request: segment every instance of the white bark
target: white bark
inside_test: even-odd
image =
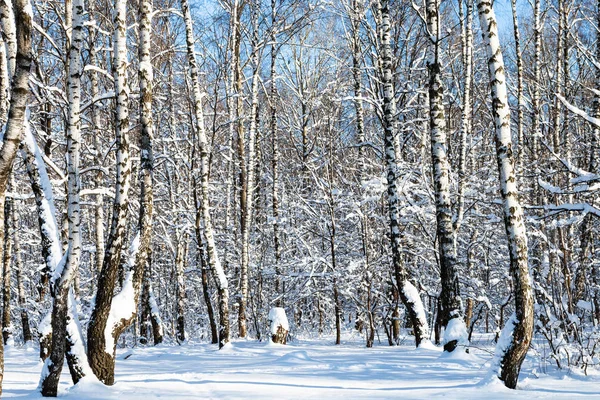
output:
[[[229,300],[228,281],[219,259],[214,238],[210,212],[208,166],[210,150],[205,131],[202,103],[202,98],[198,76],[198,69],[194,51],[194,35],[191,14],[187,0],[180,0],[186,29],[186,42],[188,59],[192,84],[192,98],[194,103],[196,140],[194,146],[198,146],[200,160],[200,175],[201,197],[200,206],[202,212],[207,251],[207,261],[214,275],[219,293],[219,309],[220,315],[219,346],[223,346],[229,342],[229,329],[228,306]],[[197,175],[197,170],[192,172]]]
[[[131,179],[131,161],[129,151],[129,90],[127,80],[127,48],[126,44],[127,30],[127,0],[115,0],[114,7],[114,18],[113,55],[112,72],[115,85],[116,103],[115,123],[116,137],[116,181],[111,226],[106,246],[102,269],[99,275],[95,306],[92,312],[88,329],[88,355],[90,359],[90,364],[96,376],[104,383],[110,385],[114,382],[114,346],[110,349],[107,344],[114,343],[111,329],[106,329],[111,311],[112,300],[125,237],[129,203],[129,191]]]
[[[503,330],[503,337],[499,339],[497,374],[507,387],[515,389],[521,365],[527,352],[533,333],[533,298],[529,276],[527,252],[527,241],[523,213],[518,197],[518,191],[514,168],[510,123],[510,116],[504,63],[500,46],[497,22],[490,0],[478,0],[477,4],[483,39],[487,50],[493,112],[496,135],[496,150],[500,181],[500,189],[503,201],[503,209],[510,259],[510,273],[513,279],[515,298],[515,318],[511,318],[507,324],[514,324]]]
[[[391,65],[392,67],[392,53],[390,43],[390,27],[389,0],[383,0],[379,2],[381,17],[381,55],[383,94],[383,110],[384,146],[387,175],[387,197],[390,219],[392,259],[396,280],[402,300],[412,321],[415,334],[416,345],[418,346],[424,341],[429,341],[429,328],[425,313],[420,311],[424,308],[417,290],[408,280],[408,274],[402,260],[401,244],[399,220],[399,204],[397,184],[397,165],[395,140],[396,132],[394,92]]]

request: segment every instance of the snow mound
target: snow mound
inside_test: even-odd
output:
[[[442,348],[437,346],[429,340],[425,339],[419,344],[418,349],[427,350],[431,350],[439,352],[443,351],[443,349]]]
[[[122,394],[117,390],[114,389],[119,385],[111,386],[106,386],[98,380],[93,376],[87,376],[81,379],[78,384],[68,389],[68,396],[73,398],[84,399],[117,399],[122,398]]]
[[[315,364],[320,364],[320,361],[311,358],[306,351],[298,350],[300,351],[293,351],[282,356],[276,360],[277,363],[286,364],[308,364],[306,363]]]
[[[455,317],[450,319],[444,332],[443,343],[448,343],[455,340],[458,342],[458,345],[468,345],[468,334],[466,326],[463,319],[459,317]]]
[[[271,335],[277,334],[277,332],[280,325],[285,331],[289,331],[289,323],[284,309],[279,307],[273,307],[269,312],[268,316],[268,320],[271,321]]]

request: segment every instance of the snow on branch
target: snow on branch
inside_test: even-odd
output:
[[[573,113],[583,118],[595,126],[600,128],[600,119],[595,118],[589,115],[588,113],[581,109],[569,103],[565,98],[558,94],[556,94],[556,97]]]

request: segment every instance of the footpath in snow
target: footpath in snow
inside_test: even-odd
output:
[[[66,364],[63,373],[59,397],[70,399],[144,399],[305,399],[368,399],[379,398],[428,399],[433,398],[456,399],[573,399],[577,398],[600,399],[600,374],[584,376],[575,373],[553,372],[549,375],[536,373],[539,368],[532,356],[526,359],[519,384],[519,390],[510,391],[498,383],[485,385],[479,382],[488,374],[491,347],[458,356],[444,356],[439,348],[415,349],[408,344],[396,347],[378,346],[367,350],[362,343],[352,342],[334,347],[332,339],[296,340],[285,346],[248,341],[237,341],[219,352],[215,345],[190,343],[183,346],[169,345],[122,350],[118,354],[115,386],[106,387],[96,382],[85,381],[72,388]],[[34,399],[42,398],[36,390],[41,368],[36,351],[12,347],[7,349],[3,398]]]

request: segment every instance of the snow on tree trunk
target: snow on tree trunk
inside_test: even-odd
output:
[[[220,322],[219,331],[219,345],[221,349],[230,340],[229,317],[229,297],[228,280],[218,257],[213,231],[210,213],[209,190],[209,157],[210,151],[205,131],[202,104],[202,98],[198,76],[198,69],[194,51],[194,38],[191,14],[187,0],[180,0],[186,29],[186,41],[188,60],[190,67],[190,75],[192,83],[192,96],[196,121],[195,132],[197,136],[194,141],[194,148],[198,147],[200,159],[200,178],[201,200],[196,206],[201,208],[207,252],[207,260],[215,279],[218,290]],[[198,171],[193,171],[194,178],[198,181],[197,176]]]
[[[271,342],[279,344],[287,344],[287,336],[289,332],[289,325],[285,310],[285,309],[278,307],[274,307],[269,310],[268,319],[270,323]]]
[[[56,280],[61,276],[56,272],[61,270],[61,266],[64,261],[61,248],[60,233],[56,220],[52,188],[40,150],[34,138],[27,118],[25,122],[24,149],[22,155],[25,161],[35,199],[40,230],[42,253],[45,263],[44,269],[49,276],[48,280],[54,287]],[[76,382],[85,375],[93,375],[83,350],[78,350],[77,347],[85,348],[81,331],[74,324],[79,324],[75,306],[68,306],[66,349],[67,360],[73,381]],[[40,358],[43,362],[49,357],[52,346],[52,308],[39,323],[38,330],[40,337]],[[74,357],[69,356],[73,350],[80,356]]]
[[[99,276],[95,303],[88,328],[88,354],[91,366],[96,376],[107,385],[112,385],[114,381],[114,351],[113,328],[108,322],[112,312],[111,306],[113,298],[117,274],[121,260],[121,253],[125,238],[129,201],[129,190],[131,178],[131,160],[129,154],[129,107],[127,75],[127,48],[126,43],[127,23],[126,19],[127,9],[127,2],[123,0],[115,0],[114,7],[114,19],[113,56],[112,71],[115,85],[116,103],[115,123],[116,137],[116,160],[117,164],[115,194],[111,225],[102,266]],[[130,296],[124,296],[128,301]]]
[[[383,110],[384,146],[387,176],[387,197],[390,219],[390,236],[392,252],[392,260],[397,286],[398,284],[401,300],[406,308],[413,327],[417,347],[424,341],[429,340],[429,328],[422,301],[416,288],[408,281],[408,274],[402,260],[401,241],[399,219],[399,204],[398,191],[396,183],[397,175],[396,155],[394,145],[394,139],[396,132],[395,116],[396,112],[392,74],[392,53],[390,43],[390,27],[389,0],[383,0],[379,2],[381,17],[381,56],[383,95]]]
[[[41,383],[41,391],[44,396],[56,396],[66,350],[67,330],[69,310],[69,295],[72,280],[79,267],[81,250],[80,215],[80,208],[79,193],[80,189],[79,168],[79,155],[81,136],[80,106],[81,102],[81,76],[83,69],[81,62],[81,55],[83,44],[84,4],[83,0],[72,0],[72,30],[69,54],[67,89],[68,99],[67,141],[67,170],[68,174],[67,191],[68,248],[65,262],[55,272],[56,280],[53,287],[52,328],[52,347],[50,356],[45,362]],[[77,319],[76,313],[72,318]]]
[[[442,68],[439,60],[440,42],[441,38],[438,0],[428,0],[426,6],[427,27],[430,38],[430,60],[428,64],[429,80],[429,120],[432,162],[437,224],[436,229],[438,243],[441,284],[439,319],[441,326],[445,328],[452,324],[452,329],[445,329],[443,342],[445,351],[453,352],[458,344],[465,344],[467,336],[462,313],[462,302],[460,296],[456,251],[454,241],[454,233],[452,217],[452,205],[450,195],[450,171],[447,153],[447,137],[443,97]]]
[[[130,246],[126,280],[119,293],[113,297],[105,334],[112,336],[112,343],[116,343],[122,333],[136,318],[144,272],[149,256],[151,243],[153,208],[153,123],[152,111],[153,87],[153,70],[150,57],[151,39],[151,25],[152,5],[151,0],[144,0],[139,2],[139,62],[140,112],[139,111],[141,128],[140,141],[140,206],[137,230]],[[113,361],[115,358],[115,350],[113,345]]]
[[[508,247],[510,259],[510,273],[513,280],[515,299],[515,315],[507,322],[497,346],[497,375],[508,388],[516,388],[519,372],[533,335],[533,298],[529,276],[527,252],[527,240],[522,209],[518,199],[518,192],[515,174],[511,137],[509,108],[504,64],[499,39],[497,22],[490,0],[478,0],[477,4],[483,39],[487,50],[493,114],[496,134],[495,141],[505,224],[508,241]]]

